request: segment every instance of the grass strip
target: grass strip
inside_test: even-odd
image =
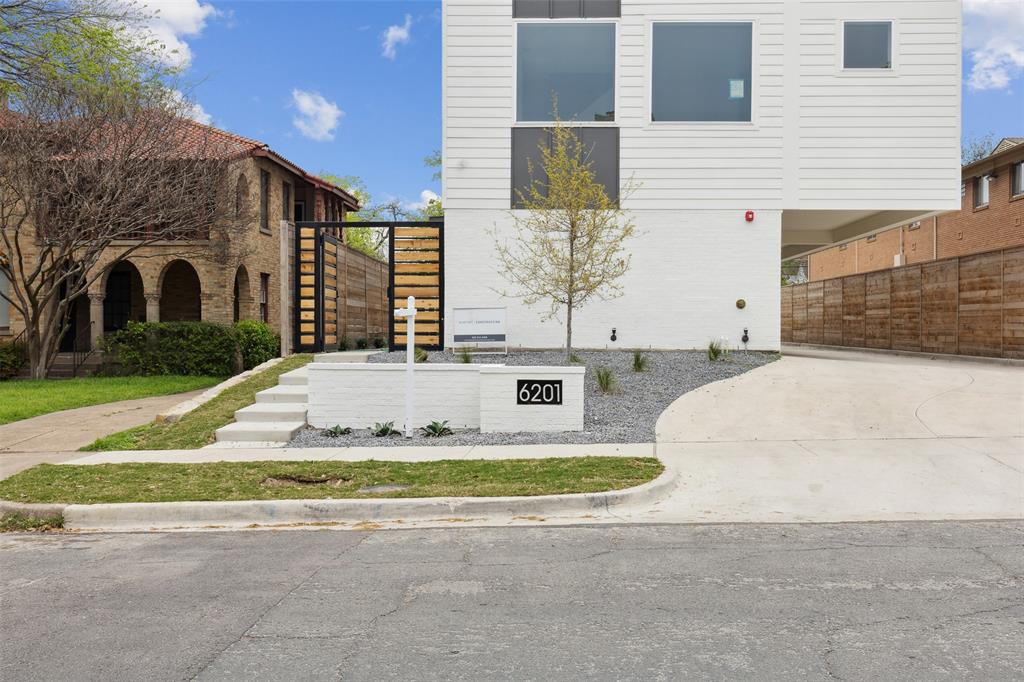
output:
[[[164,449],[197,449],[214,442],[214,434],[217,429],[234,421],[234,411],[254,403],[257,392],[276,386],[280,375],[303,366],[312,360],[312,355],[302,354],[288,357],[279,363],[226,390],[216,397],[175,422],[164,424],[153,423],[132,428],[103,437],[82,448],[82,451],[157,450]]]
[[[0,482],[0,499],[28,503],[94,504],[99,503],[352,498],[403,498],[449,496],[483,497],[540,495],[607,491],[635,486],[658,477],[664,466],[655,458],[611,457],[588,457],[490,460],[448,460],[424,462],[362,461],[358,462],[304,461],[215,462],[194,464],[136,463],[85,465],[39,465]],[[380,486],[397,486],[385,489],[365,490]]]
[[[63,528],[63,518],[60,516],[45,518],[39,518],[19,513],[0,514],[0,532],[13,532],[46,531]]]
[[[58,411],[125,400],[176,394],[210,387],[220,382],[223,378],[198,376],[171,376],[87,377],[63,380],[24,380],[0,382],[0,425]]]

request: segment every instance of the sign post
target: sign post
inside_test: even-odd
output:
[[[414,344],[415,336],[415,321],[416,309],[414,296],[408,296],[407,301],[407,307],[403,309],[396,309],[393,314],[397,317],[405,317],[407,321],[406,340],[405,414],[404,433],[405,438],[412,438],[413,434],[414,404],[414,389],[415,385],[414,378],[415,350]]]

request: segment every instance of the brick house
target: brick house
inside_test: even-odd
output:
[[[961,209],[914,221],[885,231],[809,254],[809,280],[817,281],[900,266],[1008,248],[1024,244],[1024,137],[1003,138],[989,156],[962,168]]]
[[[212,134],[238,158],[233,169],[237,206],[247,205],[246,214],[254,216],[253,225],[241,235],[233,237],[232,251],[240,255],[229,263],[202,256],[216,246],[211,242],[193,241],[184,256],[181,242],[155,243],[141,248],[93,284],[88,293],[72,302],[72,325],[62,344],[62,352],[84,344],[96,348],[100,336],[123,327],[129,321],[206,321],[225,324],[245,318],[265,321],[280,333],[284,353],[291,349],[292,332],[295,220],[343,220],[348,212],[359,210],[358,201],[345,190],[302,169],[261,142],[193,122],[204,135]],[[16,310],[0,298],[0,339],[17,337],[25,327]],[[111,248],[111,259],[121,252]],[[1,278],[0,288],[9,284]]]

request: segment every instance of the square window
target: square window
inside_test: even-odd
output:
[[[892,22],[888,21],[853,22],[849,21],[843,24],[843,69],[890,69],[892,65]]]
[[[990,176],[986,175],[975,179],[974,184],[974,207],[977,208],[988,205],[989,201],[989,192]]]
[[[559,118],[568,121],[615,121],[615,42],[616,28],[614,24],[576,23],[525,23],[518,26],[517,51],[517,122],[544,122],[553,120],[553,102],[557,100]]]
[[[652,25],[652,121],[699,122],[751,122],[753,23],[661,23]]]

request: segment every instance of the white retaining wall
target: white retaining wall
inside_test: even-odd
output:
[[[415,365],[414,426],[421,426],[433,421],[447,420],[452,428],[479,428],[484,431],[526,432],[583,430],[583,367],[508,367],[497,365],[435,364],[424,363]],[[308,366],[308,384],[309,392],[307,422],[318,429],[338,425],[356,428],[368,428],[379,422],[394,421],[397,429],[404,423],[405,364],[335,363],[314,363]],[[563,383],[563,405],[518,405],[516,398],[516,379],[561,379]]]

